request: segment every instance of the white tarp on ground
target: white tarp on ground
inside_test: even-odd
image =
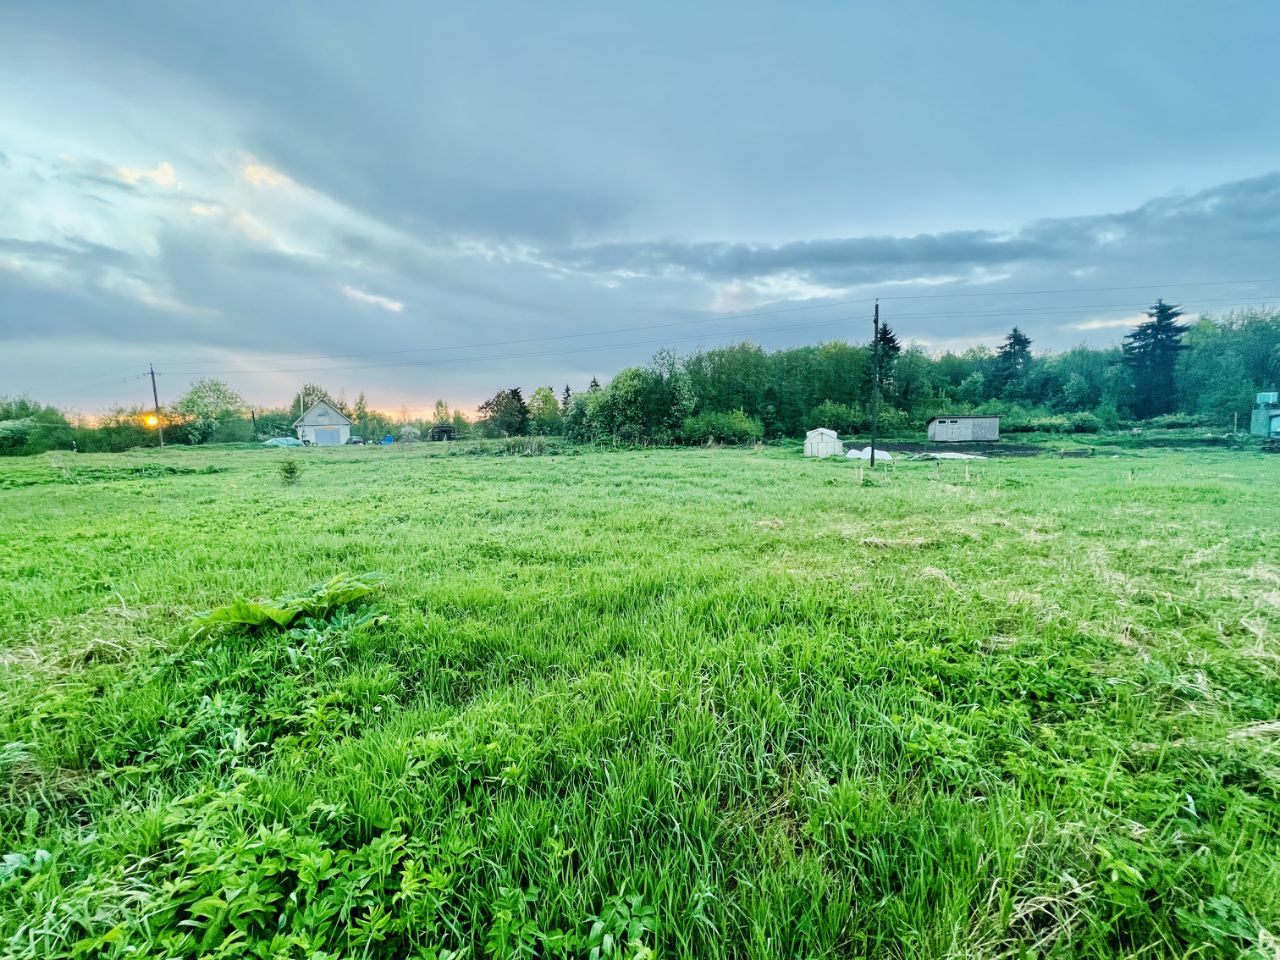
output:
[[[953,452],[939,452],[937,453],[922,453],[912,458],[922,460],[986,460],[986,456]]]
[[[849,459],[855,459],[870,460],[872,448],[869,446],[859,450],[851,450],[845,455]],[[891,454],[879,448],[876,448],[875,455],[877,460],[892,461],[893,458]]]

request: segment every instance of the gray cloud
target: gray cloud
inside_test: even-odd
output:
[[[958,231],[902,237],[858,237],[799,241],[776,245],[755,245],[739,242],[688,243],[675,241],[596,244],[545,251],[548,260],[569,269],[594,273],[661,275],[674,271],[704,280],[759,280],[786,275],[825,285],[849,286],[897,281],[943,274],[963,280],[978,271],[1013,269],[1028,264],[1089,268],[1124,258],[1144,259],[1153,246],[1160,248],[1236,244],[1280,238],[1280,173],[1206,189],[1190,196],[1156,198],[1132,210],[1119,213],[1038,221],[1008,235],[982,230]]]

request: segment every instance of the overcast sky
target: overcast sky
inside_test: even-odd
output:
[[[0,390],[86,411],[148,400],[144,371],[154,361],[164,400],[201,374],[222,376],[256,405],[282,405],[306,378],[388,409],[429,407],[438,396],[468,408],[503,385],[584,385],[669,346],[682,352],[750,337],[768,347],[869,336],[870,297],[903,339],[937,350],[998,341],[1015,322],[1044,350],[1118,341],[1141,308],[1159,295],[1201,312],[1280,301],[1280,4],[1258,3],[722,3],[156,3],[6,1],[0,11]]]

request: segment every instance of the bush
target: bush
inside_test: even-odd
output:
[[[507,438],[503,447],[504,451],[507,455],[538,456],[546,454],[549,446],[547,438],[541,435],[521,436]]]
[[[258,411],[255,418],[256,424],[256,439],[263,440],[275,437],[294,435],[294,423],[297,417],[297,411],[282,408]]]
[[[26,398],[11,399],[0,397],[0,455],[23,455],[41,453],[49,450],[70,448],[72,444],[72,428],[61,412],[50,406],[42,406]]]
[[[839,434],[849,434],[855,432],[863,418],[859,410],[851,405],[826,400],[810,410],[804,419],[805,429],[828,428]]]
[[[747,416],[743,410],[737,410],[730,413],[708,411],[686,419],[681,427],[681,437],[686,444],[704,444],[710,442],[738,444],[750,443],[760,440],[765,432],[759,419]]]
[[[1119,412],[1114,402],[1109,400],[1103,400],[1095,407],[1093,414],[1098,420],[1102,429],[1107,430],[1113,430],[1119,427],[1121,419]]]
[[[1082,412],[1070,416],[1071,431],[1075,433],[1099,433],[1103,428],[1103,423],[1094,413]]]
[[[159,441],[157,430],[145,422],[149,412],[141,409],[118,409],[100,417],[96,426],[79,426],[73,430],[74,439],[78,449],[85,452],[120,452],[137,447],[156,447]],[[186,442],[185,428],[166,420],[164,424],[165,440],[169,444]]]
[[[1151,418],[1140,423],[1143,427],[1151,429],[1182,429],[1221,426],[1221,419],[1206,415],[1182,413],[1172,413]]]

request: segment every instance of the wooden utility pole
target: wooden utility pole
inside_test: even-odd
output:
[[[872,352],[871,441],[870,468],[874,469],[876,458],[876,447],[878,428],[878,414],[880,383],[879,347],[880,335],[879,306],[877,297],[875,304],[873,323],[873,348]]]
[[[163,427],[156,383],[156,376],[153,365],[149,365],[149,370],[153,394],[153,399],[159,443],[160,448],[164,447]]]

